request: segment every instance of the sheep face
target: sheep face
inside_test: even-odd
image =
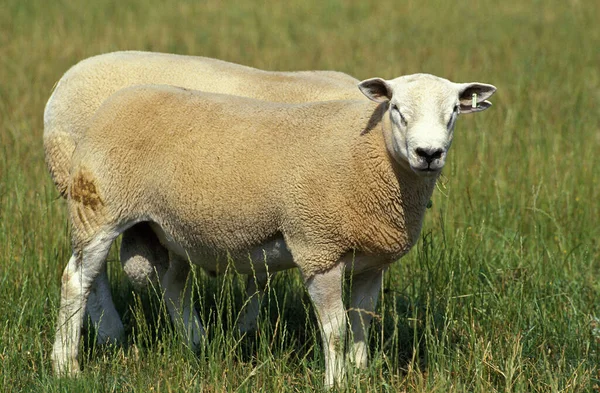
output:
[[[492,105],[487,100],[497,89],[492,85],[477,83],[458,84],[432,75],[417,74],[400,77],[389,81],[378,78],[367,79],[359,84],[359,88],[370,100],[387,105],[388,127],[384,127],[387,147],[393,158],[400,164],[421,176],[437,176],[445,165],[447,153],[452,141],[455,122],[459,114],[483,111]]]

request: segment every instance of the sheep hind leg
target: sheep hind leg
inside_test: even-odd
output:
[[[169,264],[168,251],[160,244],[158,239],[147,223],[139,223],[123,232],[120,252],[120,259],[124,272],[136,290],[141,290],[154,283],[158,283],[158,278],[164,276]],[[97,343],[100,345],[121,343],[125,335],[124,326],[112,300],[107,272],[105,266],[92,287],[87,304],[87,312],[97,333]]]
[[[264,297],[266,287],[274,274],[266,273],[256,273],[256,274],[248,276],[246,291],[247,301],[237,326],[242,333],[251,331],[256,329],[258,325],[258,316],[260,312],[260,307],[262,300]]]
[[[307,288],[316,312],[322,337],[323,346],[323,350],[325,357],[325,387],[331,387],[336,383],[340,383],[344,375],[344,346],[346,334],[346,327],[347,321],[346,314],[342,299],[343,264],[340,263],[332,269],[323,273],[316,274],[306,281]]]
[[[80,372],[78,360],[79,343],[81,336],[81,329],[87,301],[92,286],[106,264],[106,258],[112,242],[119,233],[115,231],[107,233],[105,232],[96,234],[89,243],[80,250],[75,250],[62,275],[60,306],[57,321],[56,335],[52,355],[53,367],[56,374],[64,376],[75,376]]]
[[[357,367],[366,368],[368,361],[368,337],[369,329],[375,310],[381,288],[384,269],[374,269],[353,275],[351,286],[351,301],[349,313],[349,317],[353,341],[351,350],[352,354],[352,360]]]
[[[192,293],[192,284],[188,279],[190,269],[190,265],[188,261],[170,252],[170,261],[169,266],[164,276],[160,278],[163,292],[163,297],[173,323],[176,329],[185,339],[188,345],[192,350],[197,351],[201,341],[205,334],[201,321],[192,303],[191,295]]]
[[[97,342],[99,345],[112,344],[116,344],[123,341],[125,334],[124,326],[113,302],[107,273],[106,264],[104,266],[93,284],[88,298],[87,307],[87,312],[90,317],[93,326],[95,327],[97,335]]]

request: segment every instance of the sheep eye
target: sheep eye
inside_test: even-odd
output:
[[[450,131],[454,126],[454,124],[459,113],[459,109],[460,110],[458,105],[456,105],[453,110],[453,112],[449,121],[447,125],[447,127]]]
[[[399,115],[403,126],[406,126],[407,124],[407,122],[405,118],[402,114],[397,106],[398,105],[392,104],[391,106],[391,110],[396,112]]]

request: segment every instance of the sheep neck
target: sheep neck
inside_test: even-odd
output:
[[[370,115],[367,126],[361,136],[354,153],[359,187],[355,184],[355,191],[361,194],[356,199],[359,203],[356,209],[361,221],[369,228],[358,243],[357,247],[367,252],[387,253],[394,259],[407,252],[418,240],[425,211],[434,189],[437,177],[422,177],[397,162],[387,150],[385,138],[391,136],[391,126],[386,105],[380,105]]]

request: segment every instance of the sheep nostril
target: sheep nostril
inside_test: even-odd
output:
[[[431,163],[433,160],[441,158],[441,157],[443,153],[443,149],[439,148],[435,149],[436,148],[418,148],[415,150],[418,156],[424,159],[427,163]]]

